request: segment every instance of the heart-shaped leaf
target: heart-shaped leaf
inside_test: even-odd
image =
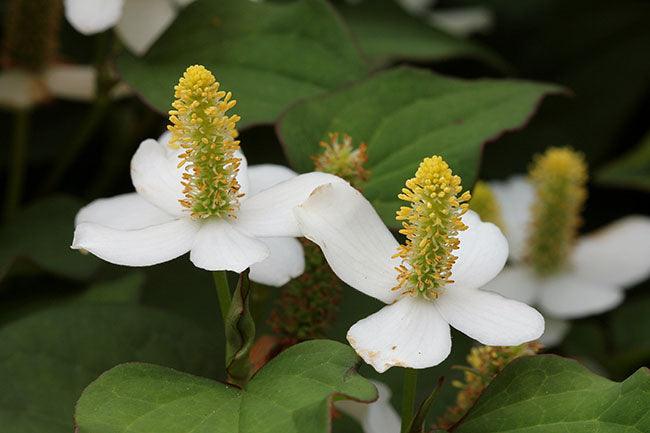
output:
[[[290,348],[273,360],[255,375],[244,390],[158,366],[147,364],[127,364],[119,366],[105,373],[85,390],[77,405],[76,420],[79,433],[103,433],[140,432],[173,433],[188,431],[195,433],[234,432],[279,433],[308,433],[329,431],[331,399],[336,396],[369,402],[377,398],[377,391],[372,383],[361,377],[353,369],[359,358],[349,346],[326,340],[314,340]]]
[[[201,375],[217,377],[218,360],[222,358],[212,337],[188,321],[153,309],[123,304],[106,305],[75,302],[68,306],[49,309],[10,323],[0,330],[0,380],[2,391],[0,395],[0,429],[3,433],[45,432],[50,433],[71,433],[74,404],[85,386],[106,370],[118,364],[131,361],[153,362]]]
[[[231,91],[238,103],[235,111],[243,117],[240,126],[273,122],[279,113],[296,99],[320,93],[366,75],[368,67],[353,44],[349,35],[331,6],[324,0],[301,0],[283,3],[277,2],[257,2],[237,0],[198,0],[183,10],[174,23],[143,58],[124,53],[118,59],[118,68],[124,79],[155,107],[162,112],[169,111],[173,97],[173,88],[187,66],[198,63],[212,70],[224,89]]]
[[[370,179],[362,190],[388,225],[397,226],[394,215],[400,204],[397,196],[407,179],[412,177],[420,161],[425,157],[437,154],[445,158],[455,173],[461,176],[466,189],[470,188],[476,177],[482,148],[485,143],[495,139],[507,131],[522,127],[534,113],[544,95],[562,90],[556,86],[515,80],[479,80],[471,81],[450,78],[413,68],[398,68],[380,73],[364,81],[337,92],[307,100],[292,107],[281,120],[278,130],[291,164],[300,171],[310,171],[314,169],[311,157],[320,151],[319,141],[325,140],[329,131],[349,134],[357,145],[364,141],[368,147]]]
[[[574,361],[551,355],[541,355],[521,358],[512,362],[494,380],[459,426],[454,429],[454,433],[541,433],[558,432],[585,433],[589,432],[626,433],[644,433],[650,431],[650,375],[648,369],[642,368],[623,382],[617,383],[596,375]]]

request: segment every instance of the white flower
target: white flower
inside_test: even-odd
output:
[[[387,304],[378,312],[356,323],[348,332],[348,340],[362,358],[380,373],[393,366],[425,368],[437,365],[447,357],[451,349],[450,325],[483,344],[503,346],[518,345],[538,338],[544,330],[543,318],[537,311],[522,303],[479,289],[497,275],[504,265],[508,254],[507,242],[497,227],[489,223],[483,223],[474,212],[469,211],[463,215],[462,222],[470,228],[457,234],[461,246],[453,254],[458,257],[452,268],[452,283],[438,289],[437,299],[427,299],[422,296],[409,296],[394,290],[398,283],[400,260],[395,256],[399,245],[368,201],[357,191],[346,184],[339,183],[320,186],[295,212],[304,235],[321,247],[329,264],[337,275],[350,286]]]
[[[390,403],[391,391],[385,384],[376,381],[372,381],[377,388],[378,392],[378,399],[371,403],[363,403],[351,400],[343,400],[335,402],[335,407],[342,412],[350,416],[360,423],[364,433],[399,433],[401,426],[401,418]]]
[[[180,151],[168,147],[169,133],[165,133],[159,140],[148,139],[140,145],[131,162],[131,176],[136,192],[94,201],[78,212],[72,249],[85,250],[111,263],[129,266],[147,266],[169,261],[190,251],[190,260],[198,267],[212,271],[225,270],[240,272],[250,267],[252,280],[265,284],[280,286],[304,271],[304,258],[301,244],[295,238],[301,234],[292,212],[293,208],[306,199],[314,187],[329,182],[344,182],[337,177],[322,173],[309,173],[298,176],[288,168],[275,165],[263,165],[247,167],[245,156],[238,152],[241,163],[237,177],[243,196],[235,219],[217,218],[193,219],[188,210],[179,203],[183,196],[181,181],[183,169],[178,167]]]
[[[125,45],[133,52],[139,55],[144,54],[171,24],[177,15],[179,10],[194,0],[64,0],[66,18],[76,30],[86,35],[90,35],[104,31],[114,27]]]
[[[568,329],[567,319],[574,319],[605,312],[619,305],[624,300],[624,289],[645,280],[650,274],[650,218],[643,216],[629,216],[593,233],[578,238],[567,265],[561,272],[545,277],[538,276],[524,260],[528,238],[532,224],[532,205],[535,200],[535,189],[524,176],[516,176],[504,182],[491,182],[490,186],[500,207],[505,233],[510,246],[510,265],[484,288],[526,303],[538,305],[547,318],[547,329],[542,340],[545,345],[553,345],[561,341]]]

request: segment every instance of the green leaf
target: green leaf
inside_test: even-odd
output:
[[[362,190],[388,225],[398,226],[393,216],[401,204],[397,197],[406,179],[412,177],[420,161],[425,157],[437,154],[445,158],[455,173],[462,176],[464,188],[470,188],[476,177],[483,145],[508,131],[524,126],[546,94],[560,92],[560,88],[551,85],[511,80],[480,80],[470,81],[450,78],[413,68],[398,68],[377,74],[369,79],[332,94],[307,100],[292,107],[283,118],[278,129],[291,164],[300,171],[313,171],[311,156],[319,152],[319,141],[326,139],[328,132],[346,133],[352,136],[355,145],[366,141],[368,148],[370,179]]]
[[[70,249],[74,228],[74,217],[83,204],[72,197],[61,196],[54,196],[39,201],[23,210],[0,230],[0,278],[6,274],[17,259],[26,259],[47,271],[66,277],[74,279],[86,279],[95,271],[99,263],[96,258]]]
[[[624,373],[640,365],[645,365],[650,356],[650,340],[647,335],[650,328],[650,297],[646,296],[632,299],[611,313],[608,329],[611,333],[612,347],[612,355],[606,356],[604,360],[617,373]]]
[[[330,424],[330,403],[334,395],[368,402],[377,398],[377,391],[371,383],[354,372],[353,368],[358,359],[350,347],[333,341],[315,340],[292,347],[281,354],[264,367],[249,383],[245,390],[154,365],[140,364],[125,364],[108,371],[85,390],[77,405],[75,417],[79,433],[102,433],[141,432],[172,433],[184,432],[205,433],[223,432],[294,433],[327,432]]]
[[[173,88],[187,66],[199,63],[212,70],[224,89],[232,92],[238,103],[235,111],[242,116],[240,127],[253,124],[273,122],[282,110],[298,99],[320,93],[364,76],[368,69],[332,7],[324,0],[301,0],[284,3],[231,0],[198,0],[184,10],[145,57],[136,57],[124,52],[118,59],[117,65],[122,77],[159,111],[168,112],[173,98]]]
[[[428,415],[432,405],[436,399],[442,388],[443,382],[443,378],[440,378],[436,386],[426,398],[420,404],[408,428],[409,433],[424,433],[428,431],[425,425]]]
[[[645,433],[650,431],[650,375],[648,369],[642,368],[623,382],[617,383],[596,375],[574,361],[551,355],[519,358],[505,368],[494,380],[459,426],[454,429],[454,433],[539,433],[560,432],[583,433],[597,432],[618,433]]]
[[[142,292],[145,279],[145,275],[140,272],[134,272],[108,281],[103,281],[92,284],[89,288],[75,299],[76,302],[88,302],[137,304],[142,296]]]
[[[250,378],[252,367],[249,357],[251,349],[255,341],[255,324],[249,307],[251,292],[251,285],[248,276],[248,272],[241,273],[238,283],[233,295],[229,312],[225,321],[226,349],[226,363],[229,379],[234,383],[238,385],[245,385]]]
[[[364,51],[374,64],[380,65],[399,60],[430,61],[442,61],[460,58],[469,58],[481,61],[503,70],[507,68],[506,64],[499,56],[488,49],[468,39],[453,36],[432,27],[422,20],[410,15],[393,0],[373,0],[355,4],[343,3],[338,8]]]
[[[126,305],[75,305],[42,311],[12,323],[0,329],[0,381],[2,388],[0,395],[0,423],[3,433],[45,432],[50,433],[71,433],[73,426],[73,408],[84,387],[104,371],[118,364],[133,361],[153,362],[197,374],[215,377],[219,359],[223,356],[218,353],[210,336],[188,321],[153,309]]]
[[[596,180],[601,184],[632,188],[650,191],[650,133],[642,141],[640,145],[598,171],[596,175]]]

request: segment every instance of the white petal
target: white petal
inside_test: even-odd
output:
[[[499,205],[503,222],[505,226],[505,235],[508,240],[511,258],[518,261],[523,260],[526,250],[527,241],[532,214],[531,209],[535,199],[535,192],[533,187],[527,179],[523,176],[515,176],[504,182],[490,182],[490,186]]]
[[[545,278],[540,293],[539,304],[545,313],[561,319],[573,319],[601,313],[612,309],[619,305],[624,299],[624,294],[622,289],[608,284],[595,282],[586,279],[580,275],[572,273],[567,273],[556,276]]]
[[[459,247],[454,253],[458,258],[452,269],[452,281],[451,288],[460,287],[467,289],[474,289],[482,287],[490,281],[503,269],[508,257],[508,244],[506,239],[495,224],[482,222],[476,213],[469,210],[462,218],[468,229],[459,233],[458,238],[460,242]]]
[[[632,286],[650,277],[650,218],[643,216],[629,216],[578,240],[572,259],[576,272],[588,279],[604,284],[625,287]]]
[[[247,232],[256,236],[267,237],[297,237],[302,235],[293,212],[294,208],[303,203],[318,186],[329,183],[346,183],[343,179],[325,173],[311,172],[280,183],[248,198],[241,203],[237,224]]]
[[[335,402],[336,408],[342,412],[356,419],[361,425],[364,433],[400,433],[401,420],[399,415],[390,403],[391,393],[390,388],[386,385],[377,381],[372,381],[377,388],[378,392],[378,399],[374,402],[368,404],[350,400],[343,400]]]
[[[46,69],[44,73],[44,80],[51,94],[59,98],[80,101],[90,101],[95,97],[96,77],[96,69],[90,65],[79,65],[57,64]]]
[[[560,344],[570,329],[570,322],[566,320],[557,319],[547,316],[545,318],[545,328],[544,333],[539,340],[542,345],[547,348],[553,347]]]
[[[544,330],[544,320],[541,314],[533,308],[523,303],[505,298],[497,294],[480,290],[467,290],[459,288],[448,288],[434,302],[445,319],[450,325],[483,344],[497,346],[512,346],[535,340],[541,336]]]
[[[176,16],[176,8],[170,0],[126,0],[124,5],[122,17],[116,26],[116,30],[122,41],[128,49],[137,55],[144,55],[149,49],[171,24]]]
[[[65,15],[69,23],[79,32],[88,35],[98,33],[113,27],[121,18],[124,0],[64,0]]]
[[[251,185],[249,194],[252,195],[256,194],[277,184],[291,179],[297,176],[298,174],[289,168],[284,166],[272,164],[263,164],[249,167],[248,171],[248,175]]]
[[[412,13],[418,14],[423,12],[427,10],[433,6],[438,0],[398,0],[398,2],[403,8]]]
[[[393,304],[384,307],[378,312],[356,323],[348,330],[347,338],[351,345],[363,360],[374,367],[377,372],[381,373],[392,367],[397,366],[420,369],[435,366],[447,358],[451,349],[451,341],[449,325],[441,316],[433,303],[417,297],[404,297]]]
[[[332,269],[338,277],[352,287],[368,295],[387,303],[393,302],[400,293],[391,289],[397,285],[397,272],[395,268],[400,264],[400,260],[392,257],[397,252],[398,244],[368,201],[355,189],[345,183],[337,183],[324,185],[316,189],[308,200],[295,209],[295,213],[305,237],[319,245]]]
[[[181,180],[182,170],[177,167],[178,160],[173,157],[175,151],[153,139],[147,139],[141,143],[131,162],[131,176],[133,184],[137,192],[148,201],[165,211],[173,215],[181,216],[184,212],[178,200],[183,199]]]
[[[124,230],[128,230],[139,229],[172,221],[177,218],[170,215],[148,202],[136,193],[129,193],[116,196],[111,198],[97,199],[81,209],[78,213],[75,220],[75,225],[86,223],[92,223],[115,229]]]
[[[120,230],[93,223],[83,223],[78,225],[75,230],[72,248],[86,250],[100,258],[114,264],[129,266],[147,266],[165,262],[180,256],[189,251],[199,227],[196,223],[188,219],[178,219],[170,222],[135,230]]]
[[[270,252],[269,256],[264,260],[251,266],[249,276],[252,281],[266,285],[278,287],[303,274],[305,267],[305,261],[303,248],[301,243],[296,238],[257,238],[266,245]]]
[[[509,299],[513,299],[530,305],[535,304],[538,298],[542,283],[527,266],[519,265],[513,265],[505,267],[501,273],[481,289],[497,293]]]
[[[260,241],[245,234],[238,230],[226,220],[216,219],[205,222],[197,235],[194,243],[191,248],[190,259],[197,267],[211,271],[228,270],[239,273],[250,267],[252,264],[260,262],[267,258],[269,254],[269,250],[265,244]]]

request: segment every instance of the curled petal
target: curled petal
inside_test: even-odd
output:
[[[93,223],[102,225],[113,229],[128,230],[139,229],[164,223],[177,219],[159,208],[151,204],[136,193],[128,193],[109,198],[95,200],[81,209],[78,213],[75,220],[75,225],[86,223]]]
[[[451,290],[456,287],[467,289],[474,289],[482,287],[495,277],[503,268],[508,257],[508,243],[498,227],[491,223],[483,223],[474,211],[467,211],[462,218],[468,229],[459,233],[458,238],[460,242],[459,247],[454,253],[457,257],[457,262],[453,265],[451,279],[455,282],[450,285]]]
[[[82,34],[89,35],[101,32],[112,27],[120,20],[124,4],[124,0],[64,0],[65,14],[66,18],[71,25]]]
[[[326,173],[313,172],[303,174],[259,192],[241,203],[240,210],[238,214],[237,225],[252,235],[263,237],[297,237],[302,235],[293,212],[294,208],[303,203],[318,186],[329,183],[346,183],[343,179]]]
[[[161,263],[171,260],[188,252],[199,229],[199,225],[188,219],[178,219],[168,222],[135,230],[120,230],[93,223],[80,223],[75,230],[72,248],[88,251],[98,257],[111,263],[127,266],[147,266]]]
[[[449,325],[440,314],[433,303],[417,297],[405,297],[353,325],[348,332],[347,338],[351,345],[363,360],[374,367],[377,372],[381,373],[394,366],[422,369],[437,365],[449,356],[451,345],[451,341]]]
[[[270,252],[269,256],[263,261],[251,265],[249,277],[253,281],[262,284],[279,287],[302,274],[305,268],[305,261],[303,248],[300,242],[294,238],[258,238],[258,240],[265,244]]]
[[[352,287],[368,295],[387,303],[393,302],[400,293],[392,290],[397,284],[397,267],[400,263],[399,259],[391,257],[397,252],[398,244],[368,201],[355,189],[346,183],[327,184],[317,188],[305,202],[294,210],[304,236],[319,245],[333,271],[345,282]]]
[[[148,139],[142,142],[133,157],[131,163],[131,178],[136,191],[146,200],[172,215],[183,216],[183,208],[178,201],[184,199],[182,192],[182,168],[178,168],[179,159],[175,156],[179,153],[165,145],[168,135],[164,134],[159,142],[153,139]]]
[[[628,216],[602,229],[581,238],[578,242],[574,251],[572,259],[575,271],[586,279],[604,284],[622,287],[632,286],[650,277],[650,218],[643,216]]]
[[[612,309],[618,306],[624,300],[624,293],[622,289],[608,284],[595,282],[586,279],[579,274],[567,273],[558,276],[545,278],[540,294],[539,304],[544,312],[556,318],[563,319],[573,319],[598,314]]]
[[[270,251],[264,243],[242,232],[225,220],[218,219],[203,223],[201,229],[197,234],[194,243],[191,248],[190,259],[195,266],[211,271],[227,270],[239,273],[253,265],[266,259]]]
[[[541,314],[533,308],[523,303],[505,298],[497,294],[480,290],[469,290],[457,288],[448,288],[434,302],[442,315],[449,324],[463,333],[485,345],[500,346],[514,346],[538,339],[544,331],[544,320]]]

